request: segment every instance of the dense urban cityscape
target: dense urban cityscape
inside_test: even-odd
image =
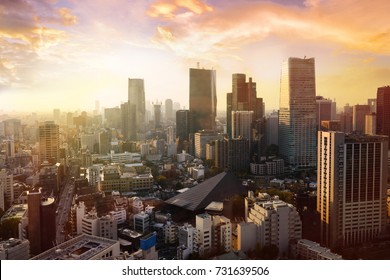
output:
[[[237,0],[234,4],[211,0],[118,1],[96,5],[93,1],[45,1],[21,0],[0,2],[0,260],[373,260],[390,260],[390,95],[388,59],[388,22],[378,15],[376,21],[365,15],[372,2],[362,1],[359,7],[333,0],[325,1],[255,1]],[[384,1],[375,14],[383,12],[390,2]]]
[[[390,157],[388,146],[390,126],[386,119],[390,113],[390,86],[379,87],[375,96],[364,105],[347,105],[338,113],[336,102],[316,95],[315,58],[288,58],[282,66],[279,110],[266,115],[263,99],[257,95],[256,82],[240,73],[232,74],[232,91],[226,94],[227,101],[226,116],[216,117],[216,70],[189,68],[189,110],[184,110],[170,99],[149,104],[145,100],[144,80],[128,78],[128,101],[115,107],[102,109],[98,100],[94,112],[64,112],[55,108],[51,116],[34,113],[20,118],[3,115],[0,130],[2,139],[1,170],[1,259],[8,259],[214,259],[306,259],[389,258],[390,235],[389,231],[390,197],[388,193]]]

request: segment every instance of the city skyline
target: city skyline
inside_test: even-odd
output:
[[[125,0],[109,1],[33,1],[21,0],[0,2],[0,101],[3,111],[36,111],[57,108],[62,110],[93,109],[95,100],[100,100],[104,107],[115,107],[127,101],[127,78],[137,78],[145,80],[145,99],[150,100],[164,100],[170,98],[188,109],[189,91],[188,68],[194,68],[199,61],[201,68],[216,70],[216,87],[219,112],[226,109],[226,94],[231,91],[231,78],[233,73],[244,73],[256,81],[258,96],[264,99],[267,111],[279,108],[280,76],[282,62],[291,57],[314,57],[316,61],[316,94],[336,100],[339,108],[345,104],[365,104],[368,98],[375,98],[378,87],[387,85],[390,72],[389,25],[387,14],[390,2],[378,0],[375,5],[368,1],[336,1],[296,0],[254,1],[242,0],[233,2],[190,0],[131,1],[131,5]]]

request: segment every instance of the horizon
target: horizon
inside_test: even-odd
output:
[[[282,62],[290,57],[314,57],[316,62],[316,95],[335,100],[339,108],[345,105],[366,104],[368,98],[374,98],[378,87],[388,85],[390,74],[390,24],[387,20],[387,12],[390,8],[390,1],[379,0],[376,6],[369,1],[306,0],[240,1],[231,2],[192,0],[185,1],[169,0],[146,1],[134,0],[130,4],[124,0],[117,0],[113,2],[88,0],[81,2],[66,0],[27,1],[23,0],[17,2],[9,1],[0,4],[0,59],[0,112],[49,111],[58,107],[61,111],[84,110],[93,110],[96,99],[106,108],[115,107],[127,101],[127,78],[143,78],[145,85],[145,99],[149,101],[171,99],[188,109],[189,85],[189,70],[199,63],[201,68],[216,70],[217,102],[219,112],[226,110],[226,94],[232,90],[231,74],[242,73],[257,83],[257,96],[264,99],[266,111],[279,110],[280,75]]]

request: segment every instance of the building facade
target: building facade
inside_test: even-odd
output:
[[[47,161],[54,164],[59,161],[59,148],[60,144],[59,135],[59,126],[52,122],[45,122],[44,124],[39,126],[39,144],[40,158],[40,162]]]
[[[386,223],[386,191],[388,136],[375,136],[348,134],[340,132],[325,132],[321,131],[318,135],[317,199],[317,210],[320,214],[321,226],[321,243],[332,249],[341,246],[345,247],[357,245],[375,239],[385,231]]]
[[[377,117],[376,124],[377,134],[381,135],[385,135],[389,137],[390,139],[390,121],[389,123],[390,115],[390,86],[384,86],[386,87],[382,87],[378,88],[377,93],[377,98],[376,109]]]
[[[315,62],[314,58],[290,58],[282,64],[282,72],[280,94],[279,127],[279,150],[281,157],[285,160],[287,164],[298,167],[312,167],[316,166],[316,101]]]

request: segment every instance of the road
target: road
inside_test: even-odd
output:
[[[74,184],[73,180],[69,180],[66,184],[59,197],[59,200],[56,217],[56,222],[57,226],[56,233],[56,240],[57,244],[60,244],[65,241],[65,234],[64,227],[68,219],[68,215],[69,215],[72,204],[74,189]]]

